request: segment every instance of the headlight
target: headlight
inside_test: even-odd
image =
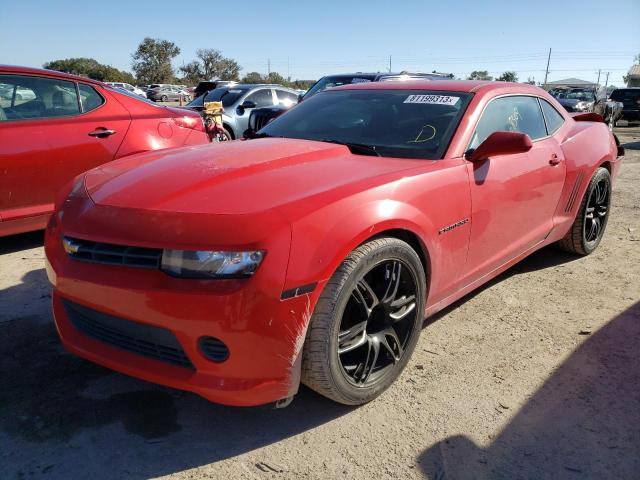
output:
[[[265,256],[266,252],[262,251],[234,252],[212,251],[168,250],[163,250],[161,269],[171,275],[186,278],[245,278],[253,275]]]

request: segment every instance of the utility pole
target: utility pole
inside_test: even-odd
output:
[[[598,73],[597,84],[598,88],[600,87],[600,83],[599,83],[600,81],[601,71],[599,68]]]
[[[290,74],[290,64],[289,55],[287,58],[287,78],[290,82],[291,77]]]
[[[392,55],[389,55],[389,73],[391,73],[392,67]]]
[[[604,92],[605,98],[607,95],[608,80],[610,72],[607,72],[606,74],[605,85]]]
[[[270,58],[268,58],[268,75],[269,77],[271,72],[270,65]]]
[[[544,88],[546,87],[549,69],[551,53],[551,47],[549,50],[547,63],[544,80],[543,87]]]

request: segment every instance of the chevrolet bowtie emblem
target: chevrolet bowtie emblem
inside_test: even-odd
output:
[[[80,245],[76,243],[72,240],[67,238],[63,238],[63,246],[65,251],[69,254],[73,254],[78,252]]]

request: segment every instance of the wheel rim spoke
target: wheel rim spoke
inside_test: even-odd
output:
[[[381,345],[390,353],[393,359],[393,364],[397,363],[400,359],[404,351],[402,344],[398,336],[393,327],[390,327],[382,333],[380,337],[381,341]]]
[[[410,297],[403,297],[397,300],[390,305],[393,307],[398,309],[390,313],[390,317],[395,321],[401,320],[414,310],[416,306],[415,299],[415,295],[411,295]]]
[[[368,320],[372,310],[380,303],[377,296],[367,281],[363,277],[357,284],[352,293],[356,301],[364,311]]]
[[[380,350],[380,344],[377,338],[367,337],[368,341],[368,348],[367,355],[365,360],[362,364],[358,366],[356,373],[360,372],[358,376],[359,383],[364,384],[366,383],[375,367],[377,362]]]
[[[345,353],[361,346],[367,341],[366,332],[367,321],[365,320],[344,331],[339,332],[338,337],[339,344],[338,351],[339,355]]]
[[[383,295],[382,303],[391,303],[395,298],[397,294],[401,279],[402,267],[401,262],[395,261],[386,266],[385,276],[385,280],[387,283],[384,296]]]

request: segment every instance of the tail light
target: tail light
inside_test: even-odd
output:
[[[199,131],[205,131],[204,123],[200,116],[184,116],[180,117],[173,117],[173,121],[177,126],[182,128],[186,128]]]

